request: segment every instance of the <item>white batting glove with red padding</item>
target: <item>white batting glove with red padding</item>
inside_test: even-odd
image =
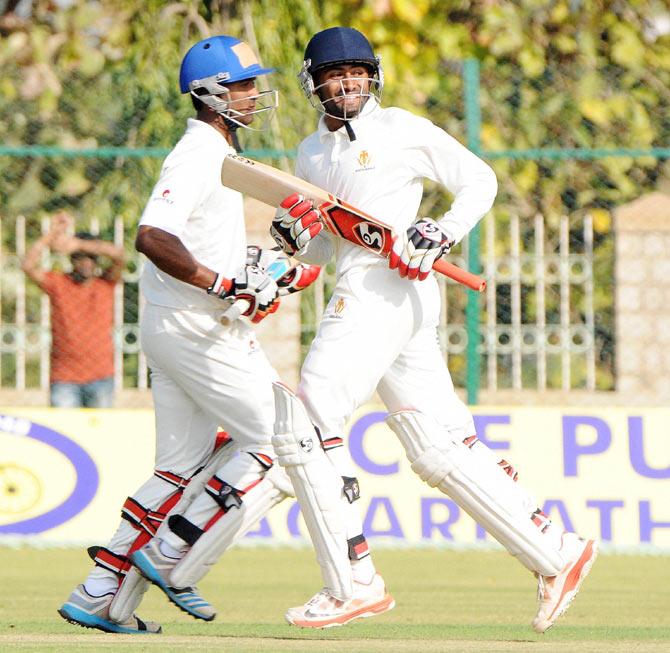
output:
[[[415,223],[404,233],[397,236],[394,240],[389,257],[389,268],[398,270],[401,277],[423,280],[427,278],[436,260],[441,256],[449,251],[454,241],[441,227],[438,222],[430,218],[423,218]]]
[[[225,279],[219,274],[211,287],[207,289],[207,293],[216,295],[223,299],[246,300],[249,304],[249,308],[242,314],[248,317],[253,323],[257,323],[269,314],[275,312],[279,306],[278,289],[277,282],[262,269],[254,265],[246,265],[238,271],[232,280]]]
[[[283,200],[277,209],[270,231],[271,235],[277,244],[287,255],[292,256],[300,252],[306,247],[310,240],[320,233],[323,227],[313,203],[299,194],[294,193]]]
[[[321,269],[320,266],[300,263],[277,281],[280,296],[291,294],[303,290],[313,283],[318,278]]]

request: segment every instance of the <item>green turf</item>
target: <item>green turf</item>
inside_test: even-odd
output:
[[[670,651],[670,558],[601,555],[577,600],[555,628],[540,637],[528,627],[535,608],[535,580],[507,554],[495,552],[459,552],[444,550],[377,550],[376,561],[396,599],[395,611],[342,628],[319,631],[299,630],[283,623],[284,608],[301,603],[319,588],[319,576],[313,553],[308,550],[255,548],[233,550],[201,584],[201,592],[215,604],[219,614],[213,623],[197,622],[170,605],[160,592],[151,588],[138,614],[162,622],[164,635],[139,637],[108,635],[66,624],[55,611],[90,567],[84,550],[0,549],[2,568],[0,592],[0,651],[169,651],[354,651],[358,652],[507,651],[608,651]]]

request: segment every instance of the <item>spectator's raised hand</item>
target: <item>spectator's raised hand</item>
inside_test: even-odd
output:
[[[74,223],[73,216],[63,211],[56,214],[52,217],[49,233],[49,245],[52,250],[66,255],[70,254],[76,247],[76,241],[71,235]]]

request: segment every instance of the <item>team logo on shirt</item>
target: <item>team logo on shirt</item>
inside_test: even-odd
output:
[[[363,171],[373,169],[372,161],[370,153],[366,150],[362,150],[359,154],[357,159],[360,166],[362,166],[355,171]]]
[[[342,298],[338,298],[338,299],[335,305],[335,309],[334,310],[336,315],[340,315],[344,310],[345,306],[345,300]]]

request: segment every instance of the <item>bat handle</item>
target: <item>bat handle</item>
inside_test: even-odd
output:
[[[486,281],[482,277],[463,269],[443,259],[438,259],[433,265],[433,270],[442,274],[458,282],[475,291],[482,292],[486,287]]]
[[[229,326],[234,322],[241,317],[244,312],[249,309],[250,303],[244,299],[239,299],[232,304],[221,316],[220,321],[224,326]]]

